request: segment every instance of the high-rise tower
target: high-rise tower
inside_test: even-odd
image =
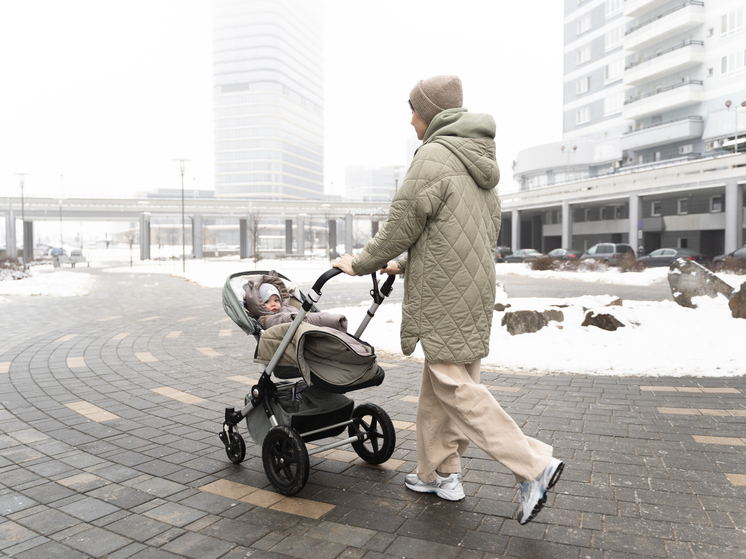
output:
[[[321,6],[315,0],[214,0],[213,66],[214,70],[215,197],[269,199],[323,198],[323,68]]]

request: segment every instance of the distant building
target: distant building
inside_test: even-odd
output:
[[[324,136],[323,131],[323,64],[321,6],[317,0],[214,0],[214,47],[215,197],[270,199],[318,199],[323,197]]]
[[[406,169],[400,166],[379,167],[347,166],[346,171],[346,199],[358,202],[380,202],[387,203],[391,201],[396,190],[403,179]]]
[[[503,208],[510,209],[503,232],[517,248],[530,247],[545,251],[562,246],[583,249],[599,241],[625,242],[644,246],[645,253],[661,246],[689,247],[711,255],[724,252],[743,242],[743,184],[746,173],[737,171],[741,158],[703,166],[699,162],[746,150],[746,5],[740,0],[564,0],[564,102],[563,141],[522,150],[517,156],[513,170],[520,189]],[[704,168],[731,169],[721,176],[701,175]]]

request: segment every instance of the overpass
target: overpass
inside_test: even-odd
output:
[[[181,219],[182,214],[192,222],[192,243],[195,258],[202,258],[202,221],[206,219],[237,220],[240,232],[240,253],[242,258],[248,257],[254,250],[252,234],[259,219],[285,222],[285,254],[292,254],[293,230],[299,247],[303,247],[301,236],[305,231],[305,223],[311,216],[324,217],[330,236],[336,242],[336,220],[345,220],[345,246],[349,253],[353,247],[353,223],[356,218],[370,219],[376,228],[377,222],[387,217],[389,204],[384,202],[325,201],[321,200],[254,200],[217,198],[185,199],[182,206],[182,198],[69,198],[65,199],[24,197],[23,204],[20,197],[0,198],[0,214],[5,218],[6,236],[6,254],[11,257],[18,256],[15,224],[17,219],[23,219],[24,259],[31,259],[33,247],[33,222],[38,221],[110,221],[139,222],[140,256],[142,260],[150,259],[150,220],[156,218]]]

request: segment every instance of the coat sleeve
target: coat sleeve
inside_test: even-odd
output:
[[[417,240],[424,230],[428,220],[438,209],[433,203],[433,198],[428,195],[429,188],[436,182],[441,180],[441,176],[433,170],[441,165],[430,160],[429,156],[437,154],[437,149],[445,149],[435,145],[428,145],[420,148],[401,186],[398,190],[389,209],[389,215],[374,238],[369,241],[353,261],[352,266],[356,275],[365,275],[373,273],[401,254],[407,251]]]

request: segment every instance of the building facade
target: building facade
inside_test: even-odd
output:
[[[321,6],[316,0],[213,0],[213,32],[215,179],[215,197],[257,199],[319,199],[323,197],[324,134],[323,129],[323,62]]]
[[[379,202],[387,204],[391,201],[405,173],[404,167],[400,166],[379,167],[349,166],[345,168],[346,199],[362,202]]]
[[[599,241],[627,242],[648,252],[662,246],[689,247],[714,256],[743,243],[743,174],[737,154],[746,150],[746,5],[736,0],[565,0],[564,39],[564,96],[563,141],[526,149],[517,155],[513,174],[519,185],[509,219],[521,220],[503,233],[515,243],[546,251],[561,245],[582,250]],[[566,194],[555,208],[537,207],[538,191],[559,189]],[[726,172],[714,183],[702,168]],[[598,189],[605,191],[604,200],[598,199]]]

